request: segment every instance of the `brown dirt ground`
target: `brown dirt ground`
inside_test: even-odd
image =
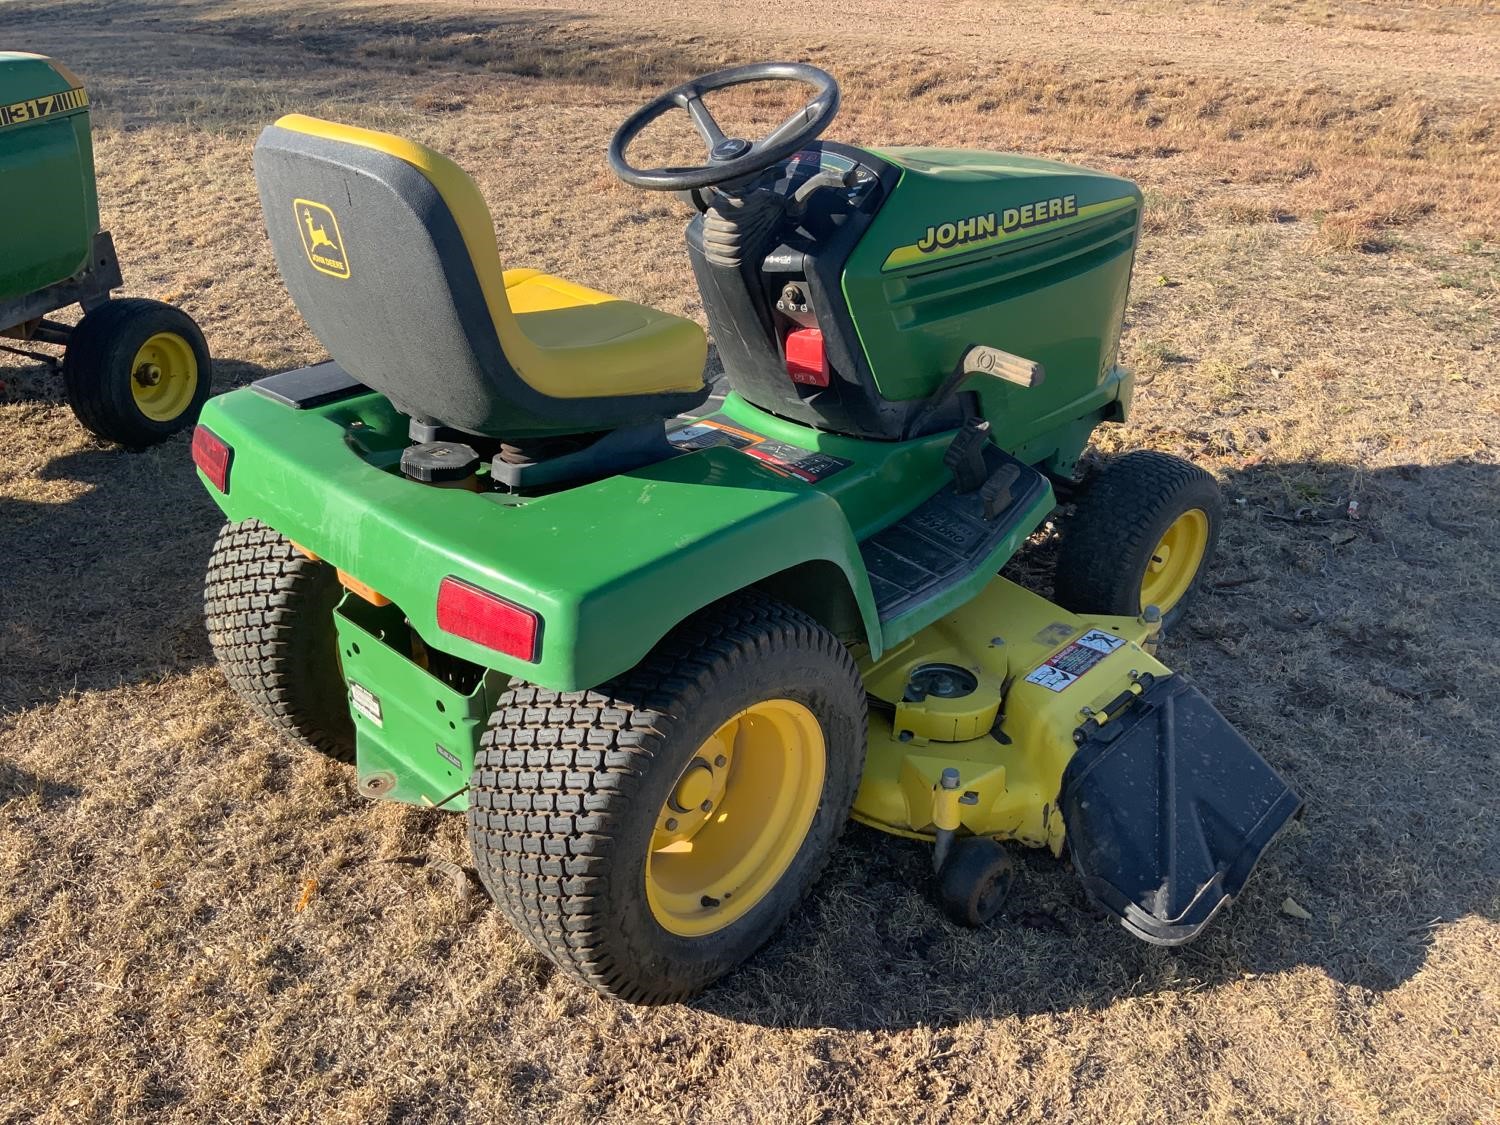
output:
[[[623,189],[602,162],[610,130],[652,87],[729,62],[789,55],[829,65],[846,85],[842,139],[1003,147],[1100,166],[1141,181],[1150,205],[1123,350],[1144,376],[1133,422],[1099,435],[1103,450],[1144,445],[1186,454],[1216,472],[1233,501],[1213,589],[1165,650],[1306,794],[1310,812],[1271,852],[1242,901],[1197,945],[1165,953],[1090,918],[1069,873],[1046,857],[1026,856],[1015,903],[990,932],[959,932],[938,918],[925,894],[923,849],[852,829],[808,905],[766,950],[694,1005],[642,1011],[605,1003],[557,976],[493,914],[401,857],[467,858],[459,819],[357,799],[343,769],[295,752],[245,713],[213,667],[199,621],[199,577],[219,517],[191,475],[185,439],[133,456],[87,438],[39,364],[0,359],[0,1120],[1435,1121],[1500,1121],[1500,793],[1496,782],[1500,403],[1500,8],[1489,2],[1381,4],[1352,0],[852,2],[842,5],[491,4],[0,0],[4,43],[60,56],[90,80],[105,220],[119,243],[129,291],[177,301],[203,323],[225,388],[319,355],[274,275],[248,164],[256,130],[291,108],[403,131],[456,155],[491,200],[504,257],[697,316],[675,203]],[[767,121],[777,106],[749,95],[725,109]],[[1312,920],[1280,912],[1290,896]]]

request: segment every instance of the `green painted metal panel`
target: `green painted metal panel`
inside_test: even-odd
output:
[[[706,604],[799,564],[823,559],[846,576],[874,650],[881,645],[873,599],[853,531],[836,494],[782,474],[731,447],[711,448],[535,499],[433,488],[411,482],[393,471],[406,423],[382,397],[371,394],[318,410],[296,411],[246,388],[210,400],[201,422],[235,448],[228,497],[208,490],[230,519],[259,518],[398,603],[423,641],[464,659],[561,690],[592,686],[634,665],[674,624]],[[538,662],[523,662],[437,630],[435,609],[439,582],[451,574],[538,612],[543,621]],[[863,459],[828,478],[866,525],[873,522],[882,502],[898,511],[937,486],[937,480],[919,472],[903,480],[903,465],[937,465],[933,439],[912,445],[850,442],[844,450]]]
[[[821,431],[768,414],[732,393],[723,406],[724,416],[758,434],[851,461],[851,467],[820,482],[818,487],[836,501],[856,540],[862,541],[903,517],[931,494],[948,474],[941,461],[953,437],[949,431],[902,443],[875,443]]]
[[[3,187],[4,222],[0,222],[0,301],[24,295],[69,278],[85,264],[99,223],[87,100],[75,78],[40,56],[0,51],[0,183]]]
[[[876,151],[901,169],[900,181],[847,262],[842,287],[876,382],[887,399],[910,400],[931,394],[970,344],[989,344],[1042,363],[1048,377],[1040,387],[1024,388],[995,380],[978,385],[997,445],[1027,462],[1069,462],[1084,445],[1091,425],[1114,412],[1129,375],[1114,365],[1139,226],[1141,192],[1128,180],[1059,163],[1005,154],[936,149],[895,148]]]
[[[880,624],[857,543],[898,519],[940,487],[948,475],[941,458],[952,435],[941,434],[905,443],[866,442],[822,433],[765,414],[732,395],[723,416],[749,431],[849,462],[817,483],[793,479],[730,447],[708,448],[637,470],[533,499],[426,487],[393,472],[405,435],[404,419],[373,393],[322,409],[296,411],[245,388],[209,401],[201,421],[235,449],[228,497],[208,489],[230,519],[258,518],[396,602],[424,643],[475,663],[564,691],[593,686],[633,666],[672,626],[704,605],[806,562],[825,560],[842,572],[864,625],[865,640],[874,655],[952,610],[980,590],[1055,505],[1050,488],[970,578],[904,617]],[[437,585],[451,574],[538,612],[543,620],[539,661],[525,663],[436,629]]]
[[[463,694],[434,677],[406,655],[394,650],[374,632],[343,607],[335,613],[341,666],[352,701],[351,710],[356,735],[357,769],[362,792],[373,779],[383,799],[460,811],[468,806],[465,793],[480,737],[507,678],[492,672],[471,693]]]

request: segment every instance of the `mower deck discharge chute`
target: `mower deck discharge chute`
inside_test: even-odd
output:
[[[1181,616],[1214,549],[1222,503],[1208,474],[1161,453],[1133,452],[1078,480],[1078,459],[1097,423],[1124,419],[1132,381],[1114,359],[1139,226],[1140,192],[1118,177],[1016,156],[932,149],[867,150],[817,139],[839,108],[834,79],[803,64],[762,64],[713,73],[664,94],[625,121],[609,149],[612,168],[631,185],[679,192],[695,209],[687,244],[730,393],[705,414],[704,332],[693,322],[529,269],[504,269],[478,188],[442,155],[396,137],[298,116],[281,119],[257,143],[256,170],[272,245],[290,293],[333,359],[211,400],[193,443],[202,478],[228,518],[210,563],[205,599],[209,634],[229,682],[288,735],[355,764],[362,794],[466,812],[476,868],[502,912],[559,966],[604,993],[646,1003],[690,997],[752,953],[797,906],[848,818],[933,844],[939,901],[954,919],[980,925],[998,912],[1011,878],[1005,840],[1071,854],[1091,898],[1148,941],[1185,941],[1242,888],[1251,866],[1301,802],[1214,710],[1154,656],[1163,629]],[[721,88],[768,79],[811,86],[805,108],[757,142],[726,135],[704,101]],[[632,139],[660,115],[689,114],[711,153],[703,166],[639,169],[626,159]],[[1054,603],[996,575],[1049,516],[1062,526]]]
[[[1107,723],[1087,729],[1064,774],[1060,808],[1069,827],[1069,854],[1092,900],[1120,917],[1128,931],[1149,942],[1173,946],[1192,940],[1221,908],[1240,893],[1257,859],[1286,822],[1299,811],[1301,801],[1194,686],[1178,676],[1154,683]]]

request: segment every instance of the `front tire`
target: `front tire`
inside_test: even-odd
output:
[[[67,399],[80,423],[95,435],[131,448],[140,448],[163,441],[195,421],[210,393],[211,363],[203,333],[188,315],[172,305],[142,298],[112,299],[88,312],[70,333],[64,357],[63,374]]]
[[[1192,463],[1158,451],[1138,450],[1108,462],[1083,489],[1072,516],[1064,520],[1055,575],[1054,599],[1073,613],[1136,616],[1152,603],[1162,611],[1164,628],[1180,620],[1200,586],[1216,547],[1223,510],[1222,494],[1212,476]]]
[[[275,530],[255,520],[224,524],[215,543],[207,570],[204,593],[205,624],[216,659],[231,687],[258,713],[289,738],[342,762],[355,761],[354,730],[339,662],[333,613],[343,593],[333,568],[304,555]]]
[[[802,612],[758,594],[743,594],[705,609],[674,630],[633,670],[591,691],[559,692],[515,682],[502,697],[477,755],[470,789],[469,836],[479,876],[504,915],[562,970],[605,995],[637,1003],[669,1003],[693,996],[751,955],[780,927],[820,873],[850,811],[867,740],[865,694],[855,663],[837,638]]]

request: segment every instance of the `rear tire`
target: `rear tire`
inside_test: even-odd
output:
[[[605,995],[636,1003],[669,1003],[691,997],[746,959],[781,926],[822,870],[849,813],[862,765],[866,739],[866,698],[857,667],[839,640],[804,613],[759,594],[742,594],[705,609],[675,629],[637,667],[595,689],[562,693],[514,681],[498,704],[477,755],[470,789],[469,837],[479,876],[505,916],[563,971]],[[823,764],[800,772],[797,762]]]
[[[207,569],[204,594],[205,622],[215,657],[231,687],[256,711],[283,734],[338,761],[355,761],[354,730],[339,662],[333,612],[343,594],[334,569],[303,554],[275,530],[254,520],[225,524],[216,540]]]
[[[1053,600],[1074,613],[1137,616],[1149,600],[1162,610],[1164,628],[1175,624],[1187,609],[1212,561],[1222,519],[1223,500],[1213,476],[1187,461],[1157,451],[1138,450],[1109,461],[1084,487],[1072,515],[1062,522]],[[1176,554],[1161,549],[1174,543],[1178,548]]]
[[[161,442],[195,421],[210,393],[211,361],[202,331],[188,315],[174,306],[143,298],[112,299],[88,312],[70,333],[64,357],[63,374],[67,399],[80,424],[97,436],[133,449]]]

